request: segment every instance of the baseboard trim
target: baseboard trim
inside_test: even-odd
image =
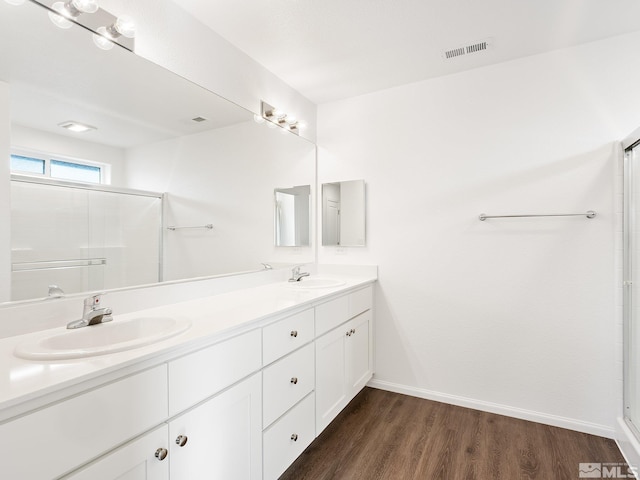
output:
[[[613,439],[615,438],[615,429],[606,426],[554,415],[478,400],[394,383],[376,379],[371,379],[366,386],[379,389],[440,402],[473,409],[507,416],[590,434]]]

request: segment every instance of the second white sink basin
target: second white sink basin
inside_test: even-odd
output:
[[[129,320],[115,321],[71,330],[60,330],[17,345],[14,352],[17,357],[32,360],[58,360],[88,357],[118,352],[148,345],[171,337],[179,334],[190,328],[191,324],[188,320],[178,320],[167,317],[140,317]]]
[[[331,288],[338,287],[343,285],[347,282],[337,279],[318,277],[303,277],[300,281],[294,282],[288,282],[288,285],[293,288],[306,289]]]

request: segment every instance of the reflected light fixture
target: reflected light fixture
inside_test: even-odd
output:
[[[66,29],[70,28],[72,24],[71,21],[77,19],[82,13],[95,13],[99,8],[97,0],[67,0],[66,2],[60,1],[54,3],[51,7],[53,11],[49,12],[49,18],[54,24],[60,28]]]
[[[110,36],[107,31],[107,27],[101,26],[103,27],[99,27],[93,35],[93,41],[95,45],[99,48],[103,50],[111,50],[114,45],[113,41],[109,38]]]
[[[289,131],[299,136],[300,125],[296,117],[292,115],[288,115],[284,112],[261,100],[261,118],[267,121],[267,125],[271,128],[277,126],[281,127],[285,131]],[[258,124],[263,122],[259,122],[256,115],[254,119]]]
[[[136,31],[135,24],[131,17],[126,16],[122,16],[117,18],[115,22],[108,26],[99,27],[93,35],[93,41],[98,47],[104,50],[109,50],[113,48],[115,39],[121,36],[128,38],[134,38]]]
[[[66,121],[58,124],[58,126],[66,129],[76,133],[83,133],[92,130],[97,130],[97,128],[93,126],[85,124],[75,121]]]

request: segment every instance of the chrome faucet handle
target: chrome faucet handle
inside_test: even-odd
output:
[[[84,306],[87,307],[91,307],[91,309],[94,309],[98,307],[100,303],[101,299],[101,294],[98,294],[91,296],[84,299]]]
[[[84,304],[83,315],[86,315],[92,311],[100,307],[100,305],[103,293],[100,293],[93,295],[84,299]]]

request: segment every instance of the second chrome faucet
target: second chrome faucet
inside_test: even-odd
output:
[[[100,306],[102,298],[100,293],[84,299],[83,313],[82,318],[71,322],[67,324],[67,329],[74,329],[106,322],[113,320],[111,308],[104,308]]]
[[[310,273],[306,272],[300,272],[301,266],[297,266],[293,267],[292,271],[292,275],[291,278],[287,281],[292,282],[298,282],[304,277],[310,276]]]

